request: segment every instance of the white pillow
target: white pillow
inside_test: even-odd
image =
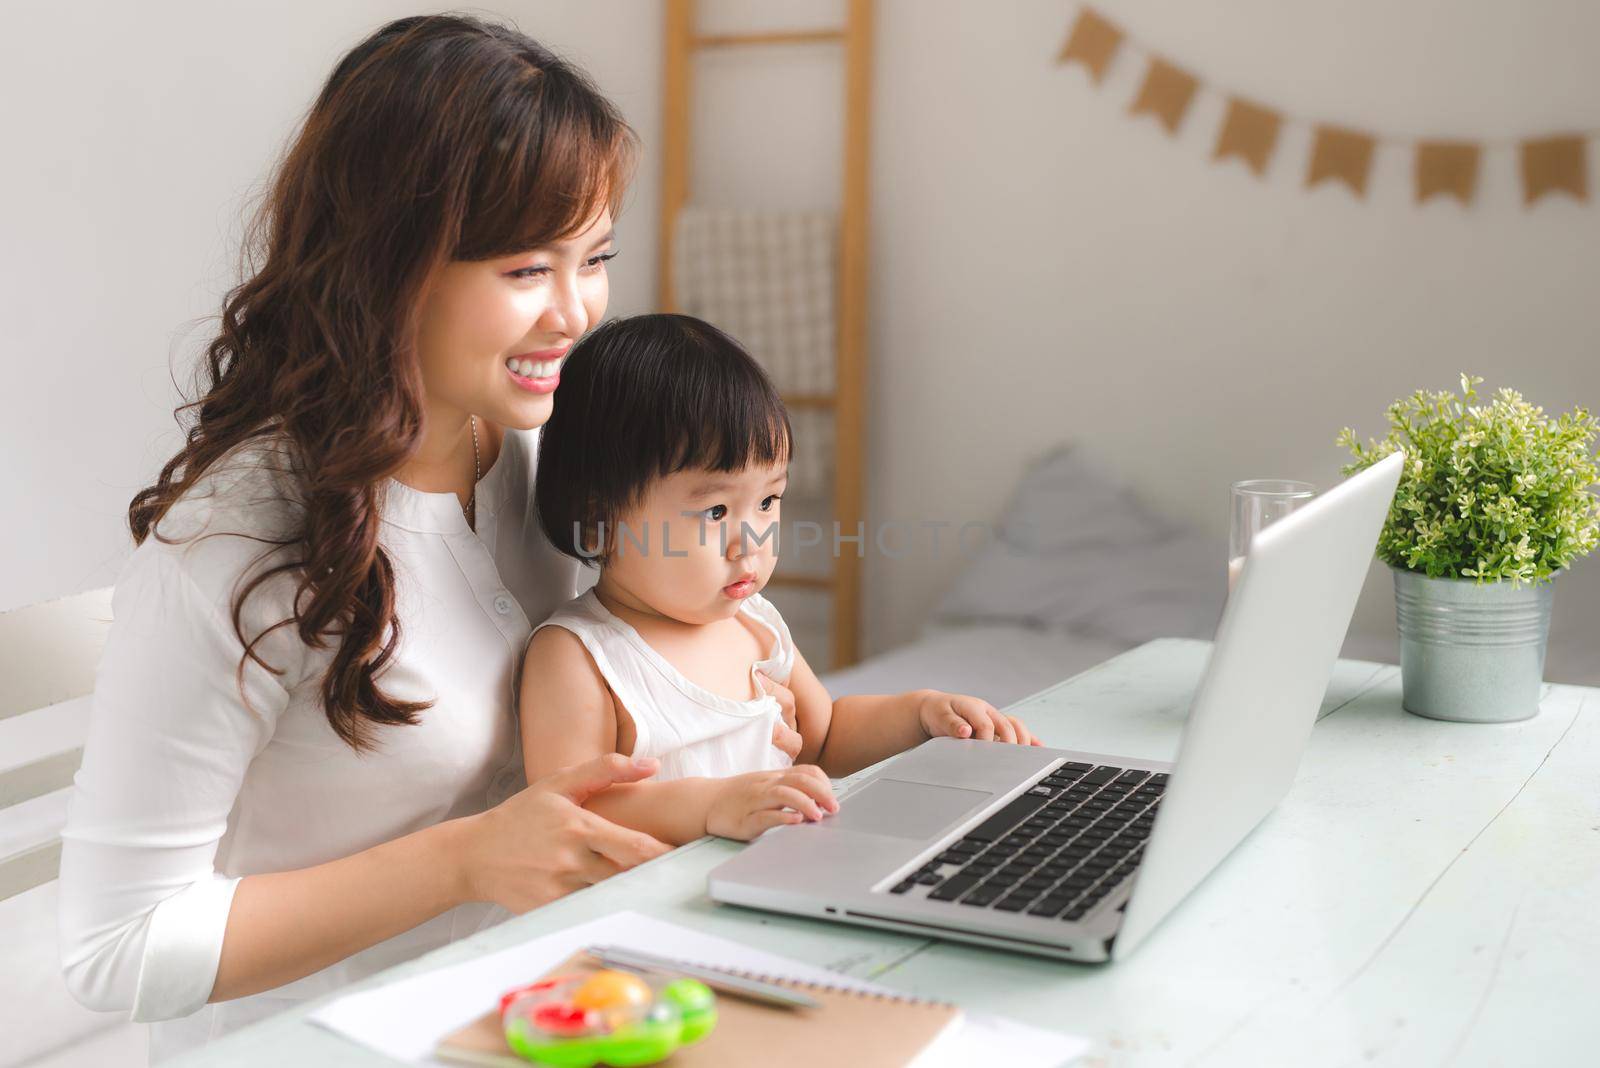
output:
[[[935,618],[943,623],[1012,622],[1030,626],[1067,629],[1134,644],[1158,637],[1211,637],[1222,606],[1226,580],[1225,549],[1152,510],[1075,446],[1068,444],[1038,460],[1027,468],[997,527],[996,537],[964,570],[936,608]]]

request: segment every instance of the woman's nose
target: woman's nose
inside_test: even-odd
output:
[[[588,324],[583,302],[579,291],[577,278],[557,272],[550,291],[550,300],[540,317],[537,324],[542,331],[561,334],[576,338],[586,331]]]

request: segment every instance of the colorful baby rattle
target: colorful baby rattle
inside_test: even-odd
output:
[[[547,979],[507,992],[501,999],[501,1019],[507,1044],[522,1059],[552,1068],[589,1068],[601,1064],[619,1068],[656,1064],[683,1046],[698,1042],[714,1029],[717,1018],[715,996],[707,985],[692,978],[675,978],[656,989],[639,976],[623,971],[605,970],[586,976],[572,975]]]

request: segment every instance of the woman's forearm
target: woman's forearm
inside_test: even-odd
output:
[[[707,818],[718,784],[717,780],[691,777],[663,782],[645,782],[615,785],[589,799],[584,807],[614,823],[642,832],[674,846],[684,845],[705,836]]]
[[[917,711],[917,704],[925,690],[895,695],[854,695],[839,698],[833,702],[831,723],[817,763],[830,777],[837,778],[849,775],[883,759],[922,743],[928,736],[921,724]]]
[[[225,1001],[272,989],[323,969],[473,899],[461,858],[461,837],[468,825],[460,818],[435,825],[344,858],[301,870],[247,876],[235,889],[210,1002]]]

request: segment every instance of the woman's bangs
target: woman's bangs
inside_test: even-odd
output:
[[[558,122],[540,127],[527,121],[510,124],[513,132],[496,138],[494,150],[483,154],[454,260],[481,260],[528,251],[580,233],[606,207],[615,215],[631,174],[635,146],[630,129],[613,116],[563,109]],[[526,105],[532,113],[536,103]]]

